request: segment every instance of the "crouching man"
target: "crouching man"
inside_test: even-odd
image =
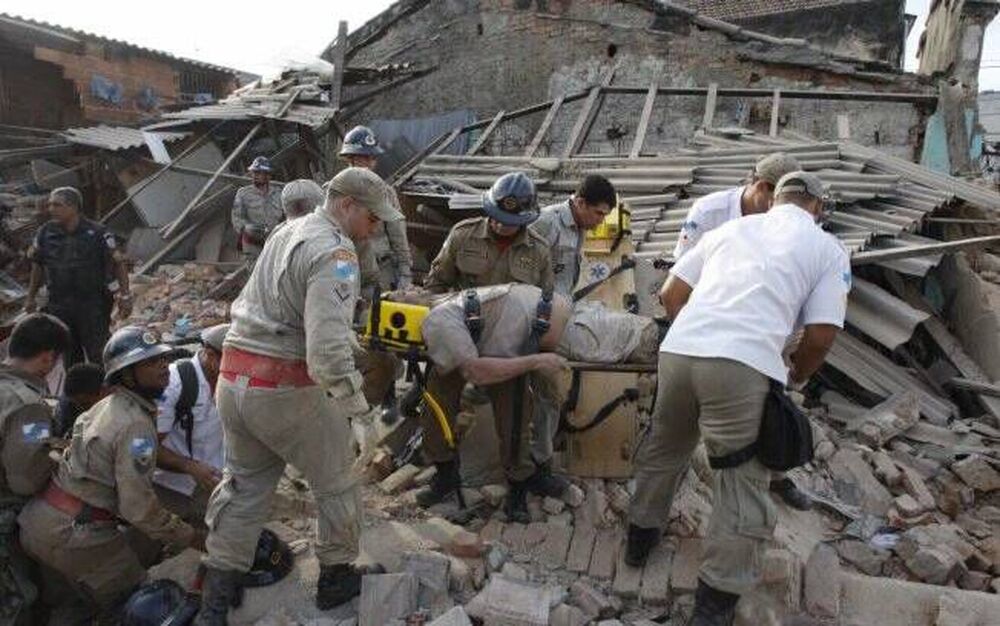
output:
[[[155,424],[156,401],[168,383],[168,355],[173,349],[159,343],[153,333],[131,325],[115,332],[102,353],[112,393],[78,418],[74,424],[71,442],[58,464],[54,476],[46,490],[27,505],[19,517],[22,545],[31,557],[63,575],[82,598],[67,598],[67,602],[83,601],[87,611],[101,623],[112,622],[133,589],[143,581],[147,574],[118,524],[121,519],[151,538],[182,549],[189,546],[202,549],[205,536],[162,507],[151,484],[158,443]]]

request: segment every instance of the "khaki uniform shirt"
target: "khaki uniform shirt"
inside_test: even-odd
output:
[[[381,277],[382,289],[394,288],[398,289],[408,287],[412,282],[412,257],[407,235],[405,219],[388,222],[383,222],[368,242],[373,252]]]
[[[338,397],[360,390],[361,378],[354,366],[353,351],[358,348],[352,321],[359,290],[359,265],[354,245],[325,208],[319,207],[312,213],[285,224],[269,238],[249,279],[231,308],[231,325],[224,344],[254,353],[295,360],[306,360],[311,379]]]
[[[45,441],[51,434],[51,411],[42,399],[46,388],[43,380],[31,376],[7,365],[0,365],[0,506],[8,499],[21,499],[35,494],[47,485],[52,467]]]
[[[454,294],[433,307],[422,324],[422,332],[429,356],[439,373],[446,374],[477,357],[511,358],[522,355],[522,349],[531,332],[542,290],[532,285],[508,284],[476,289],[480,301],[483,327],[479,342],[473,341],[465,322],[464,294]],[[655,355],[658,342],[654,321],[649,318],[622,312],[611,311],[597,304],[577,303],[556,351],[570,360],[603,363],[624,362],[641,353]]]
[[[570,200],[561,203],[543,207],[539,219],[531,226],[546,238],[551,253],[555,280],[555,292],[571,297],[579,279],[582,259],[582,246],[585,236],[577,225],[573,216]]]
[[[192,527],[164,508],[154,492],[152,480],[158,441],[155,420],[157,410],[155,404],[122,387],[116,387],[113,394],[99,402],[79,417],[74,425],[71,442],[58,465],[55,481],[60,488],[94,507],[106,510],[127,521],[150,538],[177,546],[189,546],[194,534]]]
[[[260,225],[268,234],[285,219],[281,201],[281,188],[271,183],[263,194],[255,185],[244,186],[237,190],[232,210],[232,224],[238,236],[248,224]]]
[[[548,242],[530,226],[521,230],[509,247],[502,251],[497,247],[495,238],[490,230],[487,216],[460,221],[454,226],[432,264],[424,285],[431,292],[440,293],[477,287],[515,282],[537,286],[547,290],[554,287],[554,278]]]

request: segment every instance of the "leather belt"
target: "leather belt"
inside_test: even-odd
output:
[[[44,501],[54,508],[72,517],[76,521],[81,523],[114,521],[116,516],[109,511],[92,506],[75,496],[67,492],[51,481],[42,496]]]
[[[247,377],[249,387],[273,388],[284,387],[301,387],[312,386],[316,384],[309,376],[306,361],[286,359],[253,353],[230,347],[224,347],[220,367],[220,375],[229,382],[235,382],[238,377]]]

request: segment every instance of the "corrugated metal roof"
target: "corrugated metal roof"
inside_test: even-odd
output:
[[[847,323],[883,345],[891,351],[910,340],[916,327],[931,316],[927,313],[920,311],[876,285],[860,278],[854,277],[846,319]]]
[[[93,127],[83,127],[67,129],[61,133],[70,143],[89,146],[116,151],[141,147],[146,145],[143,131],[135,128],[100,125]],[[165,142],[172,142],[186,137],[189,133],[177,132],[157,132],[150,134],[155,134]]]
[[[336,115],[336,110],[327,106],[314,105],[297,103],[290,106],[285,115],[279,118],[277,114],[284,102],[277,100],[255,102],[247,101],[235,101],[190,108],[182,111],[166,113],[162,116],[167,119],[190,120],[215,120],[227,119],[234,120],[265,119],[276,119],[316,128],[322,126]]]

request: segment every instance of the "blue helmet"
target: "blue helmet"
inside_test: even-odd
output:
[[[106,344],[103,351],[103,357],[106,373],[106,380],[110,381],[114,375],[127,367],[146,360],[174,352],[174,349],[159,342],[157,335],[153,332],[137,326],[127,326],[120,329],[113,334]]]
[[[363,126],[356,126],[347,133],[344,138],[342,148],[339,154],[341,156],[353,155],[372,156],[378,156],[385,151],[378,145],[378,140],[375,134],[370,128]]]
[[[529,224],[536,220],[539,216],[535,186],[532,180],[521,171],[502,175],[483,196],[483,210],[490,217],[507,226],[521,226]]]
[[[187,626],[192,622],[200,607],[198,597],[184,591],[178,583],[168,579],[161,579],[142,585],[132,594],[125,605],[121,622],[123,626]]]
[[[248,171],[253,172],[263,172],[270,173],[272,169],[271,164],[268,158],[264,156],[258,156],[253,161],[251,165],[249,166]]]

